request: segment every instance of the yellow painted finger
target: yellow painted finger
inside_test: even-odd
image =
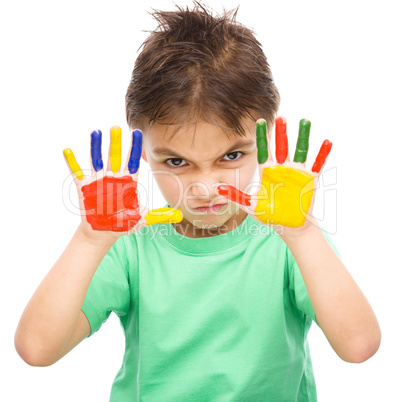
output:
[[[164,208],[155,209],[148,212],[145,216],[146,221],[147,225],[150,225],[158,223],[177,223],[182,222],[183,216],[181,211],[173,208],[163,207]]]
[[[83,173],[75,158],[75,157],[71,149],[67,148],[69,149],[64,149],[63,154],[64,155],[69,166],[71,170],[75,175],[77,179],[82,180],[83,176]]]
[[[116,126],[111,128],[110,154],[110,161],[111,169],[113,173],[117,173],[121,165],[121,128]]]

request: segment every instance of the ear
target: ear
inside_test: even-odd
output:
[[[145,151],[143,147],[142,149],[142,153],[141,157],[148,163],[147,157]]]

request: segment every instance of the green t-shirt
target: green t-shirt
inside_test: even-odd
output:
[[[119,316],[126,338],[126,347],[122,365],[113,382],[110,398],[111,402],[187,402],[276,401],[280,402],[317,401],[316,389],[307,337],[308,332],[315,314],[299,269],[288,247],[273,229],[259,223],[248,214],[242,224],[231,231],[214,237],[194,239],[179,234],[171,224],[161,223],[145,227],[137,233],[119,238],[103,259],[92,279],[82,309],[91,324],[91,336],[97,331],[113,311]],[[340,256],[328,235],[322,232],[339,257]]]

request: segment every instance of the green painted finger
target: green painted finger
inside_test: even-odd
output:
[[[258,163],[262,164],[267,161],[268,157],[268,149],[266,131],[267,126],[266,125],[266,121],[263,120],[260,124],[256,122],[256,135],[258,154],[257,153]]]
[[[309,137],[311,125],[310,121],[305,119],[301,119],[299,126],[299,131],[295,154],[294,158],[294,162],[299,162],[303,163],[306,162],[309,145]]]

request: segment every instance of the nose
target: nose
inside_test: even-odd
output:
[[[221,183],[221,179],[212,174],[208,173],[203,175],[193,182],[189,184],[189,188],[187,194],[192,196],[197,197],[202,200],[212,200],[218,196],[217,190],[217,186]]]

